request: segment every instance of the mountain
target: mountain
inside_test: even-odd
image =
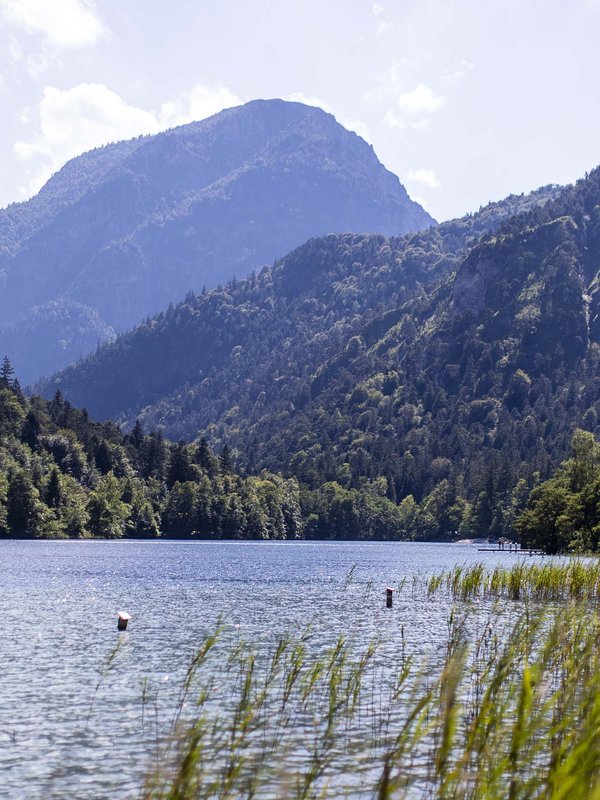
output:
[[[381,492],[400,504],[409,498],[423,507],[419,536],[445,535],[450,528],[467,533],[478,527],[486,505],[475,506],[479,495],[489,490],[505,521],[513,518],[512,493],[520,479],[532,482],[534,472],[549,469],[550,460],[568,444],[565,373],[556,372],[563,395],[547,397],[541,407],[557,426],[546,447],[539,447],[541,422],[517,415],[511,405],[530,379],[523,367],[499,362],[505,347],[490,329],[485,346],[478,342],[488,318],[497,324],[505,313],[509,343],[512,317],[522,318],[505,297],[492,295],[505,287],[497,269],[502,269],[518,304],[523,290],[523,270],[547,270],[540,260],[548,220],[562,219],[575,191],[548,187],[525,197],[513,197],[468,216],[419,233],[391,239],[373,235],[335,235],[312,240],[245,281],[232,281],[223,289],[196,295],[150,320],[39,387],[49,396],[57,389],[98,417],[110,417],[132,424],[138,415],[146,427],[162,426],[169,437],[193,439],[202,431],[220,446],[227,441],[238,454],[240,465],[251,471],[263,468],[281,470],[313,488],[333,480],[345,489]],[[554,310],[553,336],[561,338],[564,323]],[[530,232],[540,228],[540,244],[529,254]],[[449,508],[461,508],[460,519],[447,520]],[[502,464],[497,460],[504,440],[506,456]],[[503,267],[480,266],[502,261]]]
[[[233,280],[223,288],[194,295],[149,320],[88,357],[35,387],[49,396],[59,387],[75,404],[86,407],[97,419],[113,418],[131,422],[140,415],[152,426],[161,425],[172,438],[191,438],[235,407],[243,417],[263,391],[266,408],[306,391],[307,381],[321,383],[325,380],[324,366],[344,352],[347,342],[370,325],[374,336],[378,326],[413,296],[421,294],[451,273],[471,246],[510,217],[552,200],[561,191],[552,185],[526,196],[506,198],[462,219],[447,222],[421,233],[389,239],[378,235],[335,235],[311,240],[270,266],[244,280]]]
[[[201,122],[91,151],[67,163],[32,200],[0,211],[0,350],[9,354],[22,382],[53,372],[173,302],[181,300],[189,290],[198,291],[248,273],[314,236],[336,232],[380,232],[388,235],[428,228],[434,220],[410,199],[398,179],[381,165],[371,147],[359,136],[344,129],[329,113],[301,104],[268,99],[229,109]]]

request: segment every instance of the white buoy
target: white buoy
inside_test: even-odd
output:
[[[131,618],[131,615],[125,611],[120,611],[118,614],[118,631],[125,631],[127,628],[128,622]]]

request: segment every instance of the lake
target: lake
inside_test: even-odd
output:
[[[401,628],[410,651],[431,659],[444,644],[450,601],[410,592],[411,579],[464,563],[513,564],[520,557],[503,553],[478,552],[477,546],[403,543],[104,541],[0,541],[2,679],[0,685],[0,798],[135,798],[155,755],[157,734],[169,728],[181,679],[200,640],[222,620],[229,640],[250,640],[268,648],[279,633],[310,631],[310,646],[316,651],[330,645],[340,633],[359,644],[380,638],[383,658],[397,659]],[[384,588],[407,580],[391,611],[385,608]],[[116,632],[117,611],[126,609],[132,616],[127,633]],[[118,642],[120,646],[104,676],[100,676]]]

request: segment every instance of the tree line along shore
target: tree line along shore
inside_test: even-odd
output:
[[[473,504],[443,480],[419,504],[411,493],[394,503],[386,495],[386,478],[377,478],[356,490],[332,480],[310,489],[293,476],[263,471],[255,475],[236,468],[234,455],[227,444],[216,454],[203,437],[193,443],[167,441],[159,431],[146,434],[138,421],[128,434],[111,422],[93,423],[85,410],[76,409],[57,392],[52,400],[24,396],[5,358],[0,373],[0,536],[7,538],[174,537],[268,539],[318,538],[416,540],[453,540],[486,533],[481,518],[487,498],[480,496]],[[526,546],[552,552],[596,552],[600,535],[600,516],[596,501],[600,487],[600,446],[590,432],[577,430],[572,440],[572,455],[549,479],[530,488],[524,481],[515,486],[504,511],[503,530]]]

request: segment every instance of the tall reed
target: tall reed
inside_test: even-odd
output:
[[[455,600],[465,600],[481,597],[504,598],[510,600],[557,601],[577,600],[596,604],[600,604],[600,561],[588,559],[573,559],[567,561],[538,563],[518,562],[510,567],[498,566],[489,571],[480,563],[468,567],[458,566],[430,578],[427,585],[428,595],[433,596],[447,591]]]
[[[146,800],[333,798],[459,798],[463,800],[600,798],[600,611],[596,608],[600,570],[595,563],[573,562],[569,564],[521,565],[489,572],[482,567],[456,569],[423,588],[431,593],[445,591],[460,601],[449,618],[446,647],[439,661],[424,661],[404,652],[391,667],[381,657],[381,647],[376,641],[357,649],[340,636],[325,653],[313,654],[303,640],[285,635],[268,652],[251,642],[232,649],[213,635],[203,643],[187,675],[173,730],[163,746],[163,756],[147,780],[143,795]],[[470,607],[462,602],[481,595],[529,601],[515,606],[497,602],[492,610]],[[565,602],[530,604],[531,599]]]

